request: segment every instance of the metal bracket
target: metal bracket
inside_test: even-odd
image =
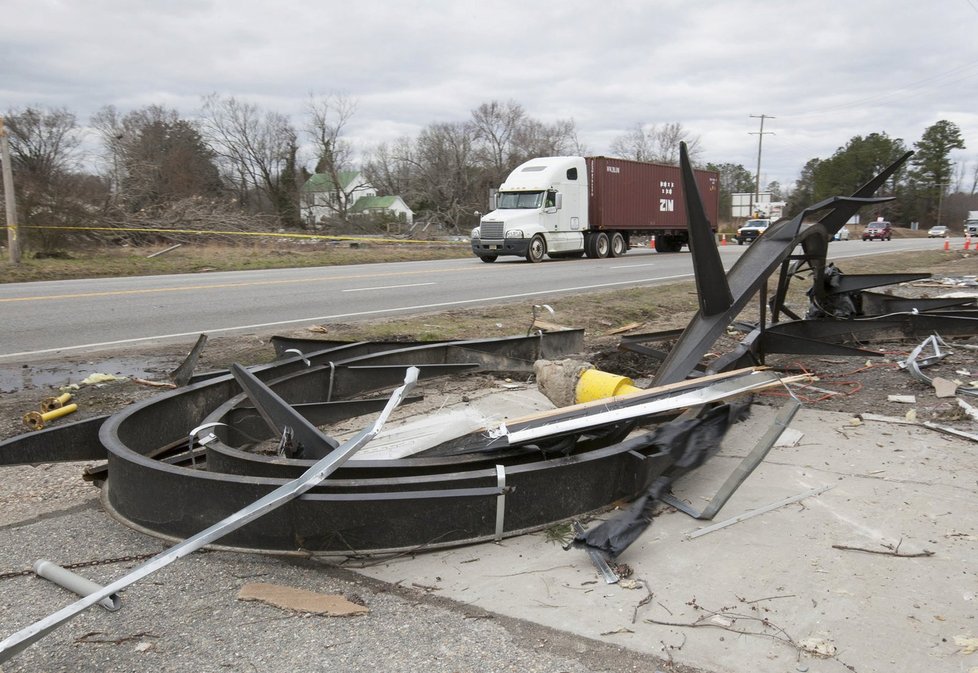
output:
[[[498,543],[502,539],[504,527],[506,488],[506,474],[504,465],[496,464],[497,486],[500,491],[497,497],[495,539]]]
[[[685,513],[693,518],[711,520],[763,460],[786,428],[802,404],[793,395],[781,408],[768,430],[758,440],[754,447],[728,477],[711,499],[706,508],[699,512],[690,505],[671,494],[665,494],[660,497],[661,501]]]

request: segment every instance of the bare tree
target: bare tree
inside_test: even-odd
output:
[[[654,140],[655,126],[653,125],[647,130],[642,124],[636,123],[633,128],[617,138],[611,143],[610,150],[613,155],[623,159],[638,161],[654,161]]]
[[[417,213],[425,213],[455,229],[474,222],[473,212],[485,210],[490,189],[498,186],[515,166],[533,157],[586,153],[585,148],[578,142],[574,120],[561,120],[547,124],[527,116],[522,107],[513,101],[507,103],[486,102],[472,111],[472,119],[467,122],[430,124],[415,140],[404,138],[391,145],[384,144],[372,150],[364,171],[374,186],[386,192],[403,196]]]
[[[65,108],[46,109],[29,107],[21,110],[9,110],[4,118],[9,140],[20,224],[26,228],[26,240],[38,242],[45,248],[60,242],[63,238],[57,229],[44,230],[37,227],[77,226],[84,223],[89,209],[92,183],[77,171],[81,139],[75,115]]]
[[[639,161],[647,161],[678,165],[679,161],[679,146],[682,141],[686,142],[691,161],[696,164],[702,152],[699,137],[693,135],[678,122],[672,122],[661,126],[636,124],[633,128],[613,141],[610,148],[612,154],[621,158]]]
[[[353,149],[351,144],[343,138],[344,129],[355,113],[357,105],[355,101],[341,94],[330,94],[319,98],[311,97],[307,107],[308,120],[306,131],[312,140],[317,159],[314,173],[328,175],[331,187],[330,193],[324,204],[342,221],[347,221],[349,209],[355,199],[354,192],[368,186],[364,183],[353,183],[342,180],[342,174],[353,169]]]
[[[656,161],[672,165],[679,165],[679,157],[680,143],[685,141],[691,162],[696,165],[702,152],[700,145],[700,137],[693,135],[678,122],[673,122],[665,124],[658,129],[655,138],[655,147]]]
[[[417,141],[415,156],[412,163],[419,172],[418,197],[423,209],[454,229],[458,229],[463,222],[471,217],[474,210],[481,204],[473,198],[473,187],[476,183],[476,171],[473,161],[474,134],[471,125],[464,123],[437,123],[428,126],[421,132]]]
[[[511,166],[515,142],[518,134],[526,119],[526,115],[522,107],[514,101],[503,104],[495,101],[482,104],[472,112],[472,124],[474,132],[474,140],[479,144],[477,154],[482,163],[497,172]]]
[[[296,184],[297,134],[286,116],[276,112],[262,110],[256,105],[242,102],[233,97],[221,98],[215,93],[204,98],[202,113],[202,128],[217,156],[226,180],[237,188],[239,204],[270,207],[286,225],[299,223],[298,204],[298,190]]]
[[[417,162],[415,156],[415,144],[411,139],[404,137],[391,144],[383,143],[370,152],[364,167],[364,172],[367,179],[380,193],[401,196],[409,201],[415,200],[417,193]]]
[[[546,124],[528,117],[518,128],[514,138],[514,144],[518,150],[520,156],[507,169],[512,169],[515,164],[534,157],[550,156],[581,155],[587,153],[577,140],[576,127],[574,120],[559,120],[552,124]]]

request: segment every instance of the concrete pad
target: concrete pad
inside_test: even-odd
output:
[[[807,671],[972,671],[978,668],[978,653],[967,653],[967,643],[978,636],[978,577],[977,444],[921,428],[872,422],[852,426],[847,415],[802,408],[791,425],[803,438],[790,446],[777,446],[716,517],[717,522],[816,488],[830,486],[825,492],[691,540],[686,535],[709,524],[665,507],[642,537],[616,561],[630,567],[634,575],[618,585],[605,585],[582,550],[565,551],[543,532],[486,544],[393,559],[359,568],[360,573],[389,582],[437,588],[438,595],[472,606],[720,673]],[[755,405],[751,418],[732,429],[719,456],[678,484],[674,493],[700,510],[769,424],[777,409]]]

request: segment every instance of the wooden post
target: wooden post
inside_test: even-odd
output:
[[[2,164],[3,182],[6,211],[8,249],[10,262],[14,264],[19,264],[21,260],[21,254],[16,213],[13,177],[7,133],[4,127],[2,117],[0,117],[0,160]]]

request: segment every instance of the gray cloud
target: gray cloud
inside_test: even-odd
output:
[[[193,115],[205,94],[232,95],[290,115],[299,126],[308,95],[343,92],[359,102],[349,133],[362,150],[416,132],[430,122],[464,120],[481,101],[513,99],[539,120],[575,119],[581,140],[595,153],[607,152],[610,141],[637,123],[679,122],[702,139],[705,159],[756,166],[758,113],[774,116],[766,126],[762,175],[789,184],[810,157],[826,157],[853,136],[883,131],[912,145],[927,126],[944,117],[960,126],[969,148],[954,158],[966,162],[978,152],[978,42],[978,3],[962,0],[927,4],[902,0],[764,2],[752,0],[689,3],[678,0],[535,3],[513,1],[323,2],[288,7],[252,0],[202,2],[6,0],[5,39],[0,52],[0,95],[5,109],[34,104],[68,107],[83,120],[108,103],[124,111],[156,103]]]

